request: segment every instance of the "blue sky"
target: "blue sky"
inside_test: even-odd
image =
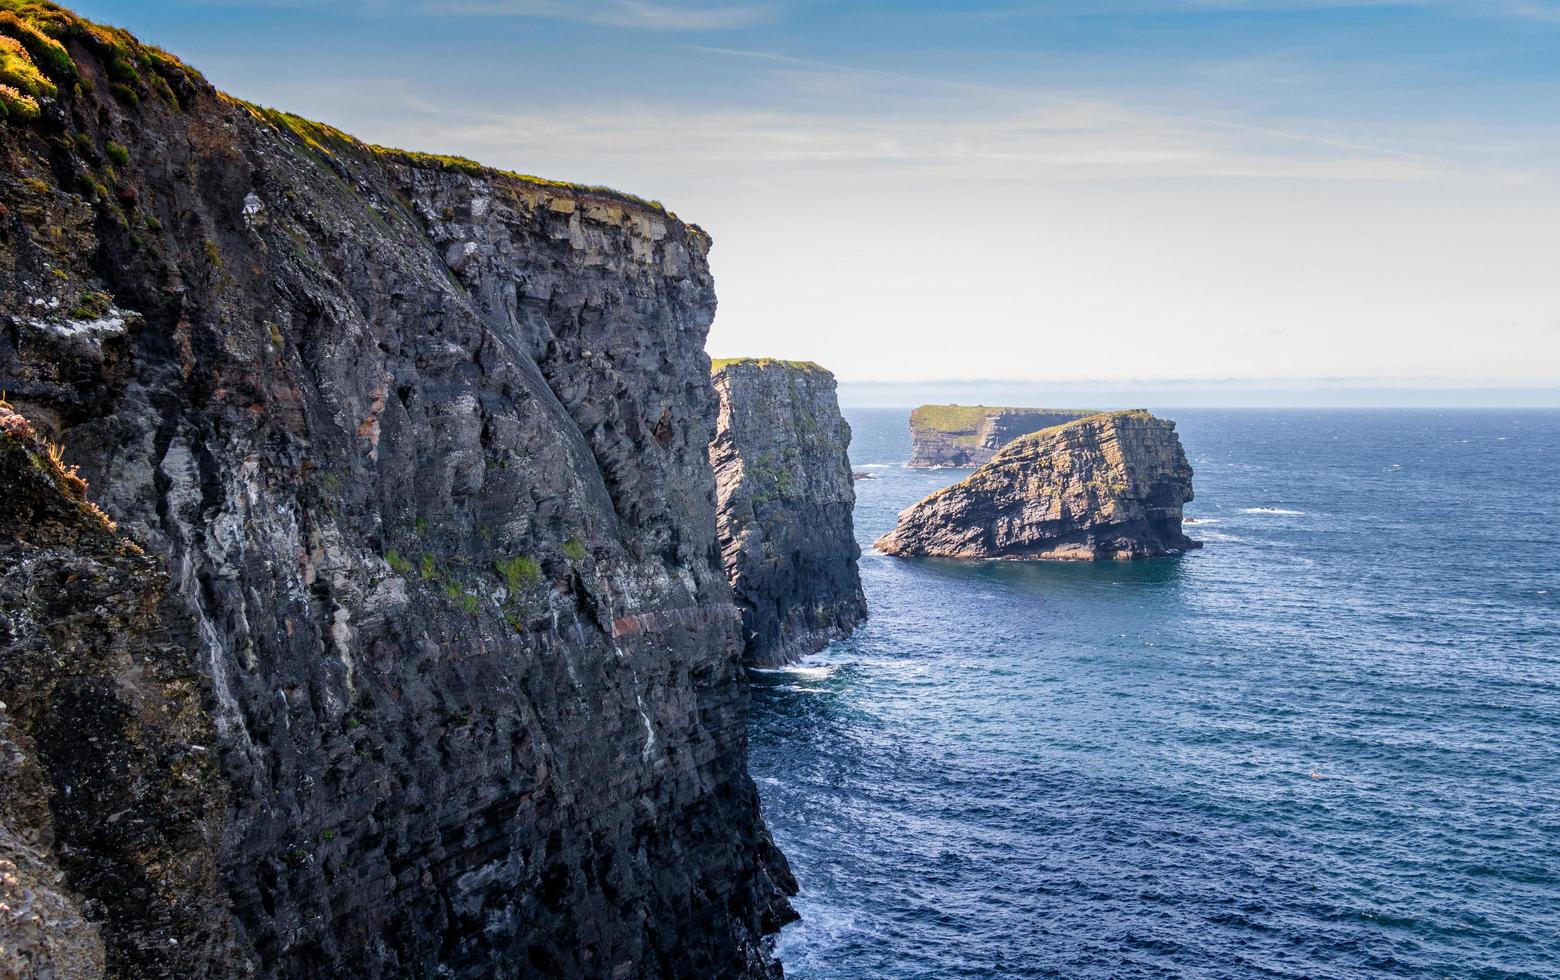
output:
[[[965,4],[855,0],[87,0],[76,9],[176,51],[231,93],[325,120],[373,141],[467,155],[507,168],[619,187],[658,199],[713,232],[720,307],[711,351],[816,358],[851,380],[1004,377],[1032,380],[1329,377],[1434,384],[1554,384],[1560,376],[1560,0],[974,0]]]

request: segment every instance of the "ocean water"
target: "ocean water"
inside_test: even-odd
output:
[[[789,978],[1560,976],[1560,411],[1170,411],[1196,471],[1191,533],[1207,546],[1185,558],[1089,565],[897,560],[867,552],[860,565],[873,618],[853,637],[789,672],[755,673],[751,763],[770,825],[800,878],[802,922],[785,929],[778,948]],[[851,410],[853,463],[877,476],[858,483],[857,532],[865,549],[903,507],[965,473],[907,470],[906,411]]]

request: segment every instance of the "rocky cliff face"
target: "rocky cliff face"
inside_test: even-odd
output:
[[[762,939],[789,918],[790,875],[766,833],[747,771],[740,627],[716,546],[709,444],[716,410],[702,344],[715,307],[704,233],[647,201],[363,145],[327,127],[232,101],[171,57],[44,4],[3,2],[8,72],[23,55],[44,84],[11,92],[0,144],[0,387],[32,422],[67,445],[101,504],[168,578],[158,612],[171,638],[169,675],[197,675],[221,792],[196,792],[181,818],[213,833],[221,902],[189,898],[197,949],[143,948],[123,909],[94,903],[91,876],[61,864],[82,916],[100,924],[109,968],[183,975],[253,971],[265,976],[765,976],[774,970]],[[99,848],[80,828],[115,817],[105,806],[69,817],[57,778],[47,795],[58,854]],[[178,727],[147,735],[154,756],[196,738]],[[36,601],[66,607],[85,597],[60,583]],[[118,730],[107,723],[78,733],[113,750]],[[3,530],[28,541],[25,518]]]
[[[1092,414],[1088,411],[1056,409],[992,408],[982,406],[928,405],[912,410],[910,422],[912,441],[911,467],[978,467],[990,462],[1000,449],[1021,436]]]
[[[898,526],[875,545],[887,554],[982,558],[1056,559],[1130,559],[1172,554],[1200,546],[1182,533],[1182,506],[1192,499],[1191,470],[1172,423],[1138,410],[1093,415],[1018,439],[964,481],[932,495],[900,514]]]
[[[241,974],[243,961],[218,877],[217,855],[226,818],[226,789],[217,765],[214,730],[202,703],[202,687],[182,644],[193,642],[191,625],[175,606],[159,611],[169,585],[157,561],[114,532],[110,522],[84,500],[84,486],[22,418],[0,401],[0,529],[0,613],[0,884],[0,977],[85,977],[103,975],[109,948],[118,974],[191,975],[231,957]]]
[[[840,414],[833,375],[814,364],[758,359],[717,362],[713,383],[721,406],[709,458],[716,472],[719,531],[722,556],[742,618],[748,660],[761,665],[794,661],[848,635],[868,614],[856,564],[860,554],[853,530],[854,487],[848,456],[850,429]]]

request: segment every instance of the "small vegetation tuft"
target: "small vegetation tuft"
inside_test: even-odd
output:
[[[495,568],[505,583],[512,595],[539,583],[542,577],[540,566],[536,559],[522,555],[494,562]]]
[[[82,295],[71,315],[77,319],[88,320],[98,319],[107,314],[112,304],[112,299],[107,293],[100,291],[90,291]]]
[[[396,574],[404,577],[410,575],[414,570],[413,564],[392,548],[385,553],[385,560]]]

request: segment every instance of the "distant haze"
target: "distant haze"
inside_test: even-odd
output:
[[[1004,378],[1125,385],[1188,378],[1250,378],[1259,392],[1274,378],[1354,378],[1361,387],[1554,390],[1560,376],[1560,2],[1534,0],[864,0],[85,0],[75,6],[174,50],[234,94],[327,121],[374,142],[455,153],[525,172],[615,186],[657,199],[711,231],[720,307],[710,353],[816,359],[847,381]]]
[[[839,387],[839,402],[847,408],[906,408],[924,404],[954,404],[1029,407],[1116,409],[1141,407],[1156,410],[1183,408],[1529,408],[1560,409],[1560,387],[1448,387],[1427,383],[1391,385],[1310,379],[1278,382],[1181,380],[1129,380],[1114,382],[1041,382],[992,379],[968,381],[873,382],[842,381]]]

